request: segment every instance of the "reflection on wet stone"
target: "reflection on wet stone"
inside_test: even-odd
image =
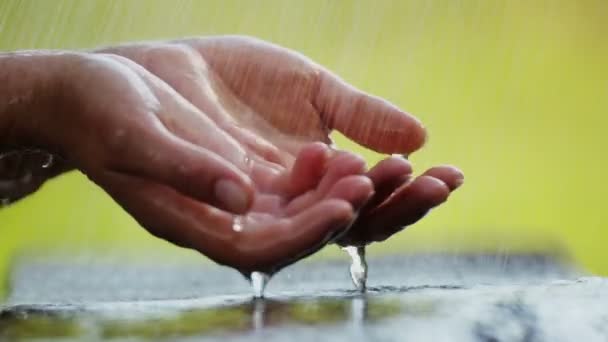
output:
[[[2,311],[0,314],[0,340],[14,341],[23,339],[79,337],[83,335],[85,330],[74,317],[67,317],[63,314],[51,311],[19,308],[14,308],[14,310]]]
[[[90,312],[85,313],[63,307],[44,306],[27,308],[17,307],[3,311],[0,315],[0,338],[5,338],[11,341],[23,339],[73,337],[83,338],[97,331],[101,339],[110,339],[136,337],[145,339],[198,336],[210,334],[259,331],[267,327],[275,327],[289,325],[331,325],[349,321],[354,325],[362,325],[368,320],[377,321],[401,314],[400,306],[392,301],[358,296],[354,297],[321,298],[305,300],[276,300],[254,299],[240,304],[188,310],[171,315],[164,315],[147,319],[109,318]],[[91,322],[95,322],[97,329],[90,329]]]

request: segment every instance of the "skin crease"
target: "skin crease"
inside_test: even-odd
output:
[[[36,158],[20,156],[19,168],[37,170],[26,191],[20,185],[19,197],[38,188],[48,178],[72,168],[78,168],[98,184],[151,233],[181,246],[197,250],[219,263],[233,267],[246,274],[254,270],[274,272],[321,248],[331,238],[341,234],[336,243],[362,245],[384,239],[423,217],[426,212],[445,201],[450,193],[462,183],[462,173],[454,167],[439,166],[412,180],[412,167],[406,159],[390,157],[366,172],[363,160],[353,154],[328,148],[329,134],[335,128],[363,145],[383,153],[410,153],[423,145],[426,134],[419,121],[385,101],[360,92],[317,64],[292,51],[249,37],[215,37],[168,42],[144,43],[106,48],[95,52],[46,57],[45,62],[57,65],[60,95],[53,97],[55,112],[31,117],[21,115],[16,128],[24,143],[56,152],[60,159],[49,169],[34,168]],[[209,195],[214,180],[227,177],[246,188],[247,200],[244,206],[225,205],[220,198]],[[235,232],[233,224],[238,213],[246,213],[238,219],[242,232]],[[8,170],[8,159],[4,158],[0,166]],[[351,228],[345,235],[343,229],[351,223]]]

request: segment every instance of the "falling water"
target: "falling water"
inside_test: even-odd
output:
[[[248,278],[250,282],[253,292],[254,298],[263,298],[265,289],[267,284],[270,279],[270,275],[266,273],[258,271],[255,271],[250,273]],[[243,217],[238,215],[234,220],[233,225],[233,230],[240,233],[243,229],[243,221],[242,223]]]
[[[250,274],[250,280],[253,292],[255,298],[263,298],[265,289],[268,282],[270,278],[270,275],[259,271],[255,271]]]
[[[342,249],[347,252],[351,258],[350,272],[351,278],[357,290],[361,292],[365,292],[366,288],[367,276],[368,265],[365,259],[365,246],[356,247],[358,246],[347,246]]]

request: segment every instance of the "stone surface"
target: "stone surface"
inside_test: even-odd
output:
[[[266,300],[252,299],[249,284],[238,273],[219,267],[198,268],[193,266],[25,261],[15,266],[11,283],[11,293],[0,314],[0,340],[17,341],[79,341],[100,340],[123,341],[202,341],[220,338],[230,341],[308,341],[315,340],[350,341],[608,341],[608,279],[584,276],[575,269],[544,256],[439,256],[427,255],[370,259],[369,290],[364,296],[352,289],[348,272],[348,262],[301,263],[280,273],[270,281]]]

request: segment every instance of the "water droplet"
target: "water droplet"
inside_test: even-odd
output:
[[[347,246],[342,249],[347,252],[351,258],[350,272],[351,278],[357,290],[361,292],[365,292],[366,288],[368,266],[365,257],[365,247],[363,246],[359,247],[355,246]]]
[[[242,216],[236,216],[233,221],[232,229],[237,232],[242,232],[243,230]]]
[[[251,273],[250,278],[251,283],[255,299],[256,298],[263,298],[265,289],[270,277],[268,274],[261,272],[255,271]]]
[[[250,171],[253,169],[254,165],[254,160],[247,155],[246,154],[243,158],[243,160],[244,166],[246,170]]]
[[[401,158],[408,159],[408,154],[392,154],[392,157],[396,157]]]

